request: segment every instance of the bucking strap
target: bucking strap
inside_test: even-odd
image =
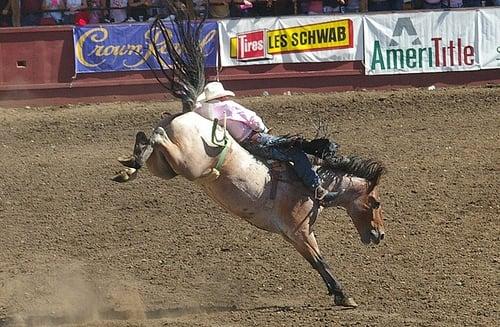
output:
[[[226,127],[226,123],[224,120],[224,133],[222,139],[218,139],[216,133],[218,126],[218,120],[217,118],[213,120],[213,122],[211,140],[212,142],[222,148],[221,152],[219,153],[218,158],[216,165],[213,169],[215,170],[215,172],[219,173],[225,161],[228,152],[229,146],[229,139],[227,136]]]

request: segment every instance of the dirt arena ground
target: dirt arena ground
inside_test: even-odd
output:
[[[500,269],[499,174],[500,88],[460,88],[454,89],[389,91],[246,98],[240,102],[260,112],[276,133],[303,132],[312,137],[311,125],[318,115],[329,124],[332,137],[341,144],[342,154],[357,154],[382,160],[390,170],[380,183],[386,220],[386,238],[380,246],[364,247],[347,215],[341,209],[327,209],[315,225],[320,246],[333,271],[360,306],[352,311],[334,307],[319,276],[280,236],[268,234],[223,211],[193,184],[179,178],[166,182],[150,176],[146,169],[133,183],[117,184],[109,179],[121,167],[115,158],[131,151],[136,130],[148,131],[163,111],[179,111],[179,103],[125,103],[0,110],[0,170],[0,326],[350,326],[497,326],[499,321]]]

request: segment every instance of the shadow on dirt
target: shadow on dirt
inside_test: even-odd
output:
[[[92,322],[88,320],[88,316],[54,316],[50,315],[30,316],[20,316],[14,317],[8,317],[0,318],[0,327],[16,326],[20,325],[24,327],[32,327],[41,325],[58,326],[68,324],[74,324]],[[182,308],[158,309],[145,312],[145,319],[175,318],[183,316],[196,314],[221,312],[240,311],[234,304],[233,306],[205,306]],[[129,311],[119,311],[111,309],[109,310],[99,312],[98,320],[127,320],[131,319]]]
[[[119,311],[112,309],[110,310],[100,311],[98,320],[89,320],[87,316],[56,316],[48,315],[7,317],[0,318],[0,327],[10,327],[14,326],[33,327],[41,325],[48,326],[59,326],[69,324],[77,324],[101,321],[111,321],[115,320],[120,321],[133,320],[128,311]],[[285,305],[279,306],[263,306],[252,308],[239,308],[234,304],[229,306],[208,306],[186,307],[171,308],[167,309],[163,308],[147,311],[145,313],[145,319],[152,319],[179,318],[179,317],[200,314],[206,314],[222,312],[235,312],[239,311],[244,312],[258,311],[259,312],[287,312],[307,310],[312,310],[312,305],[294,306]],[[319,308],[315,307],[314,310],[327,311],[335,309],[336,307]],[[351,308],[342,308],[338,307],[339,310]]]

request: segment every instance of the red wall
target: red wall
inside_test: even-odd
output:
[[[14,106],[126,100],[161,99],[167,96],[150,72],[113,73],[74,75],[74,54],[71,26],[48,26],[32,28],[0,28],[0,106]],[[489,83],[500,83],[500,75],[497,70],[382,76],[365,76],[362,62],[335,62],[326,63],[266,65],[224,68],[219,72],[219,78],[226,86],[241,95],[259,95],[266,91],[272,94],[281,94],[286,91],[320,92],[382,88],[397,88],[414,86],[445,85],[479,85]],[[210,79],[216,79],[215,71],[207,72]]]
[[[6,28],[0,29],[0,60],[1,64],[0,73],[0,86],[2,90],[6,88],[26,87],[26,85],[38,85],[71,82],[73,67],[72,61],[73,52],[72,47],[71,28],[67,27],[41,27],[39,28]],[[25,67],[17,65],[26,63]]]

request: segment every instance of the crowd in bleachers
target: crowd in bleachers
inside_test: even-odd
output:
[[[236,17],[251,17],[301,15],[336,14],[378,11],[396,11],[408,9],[433,9],[490,6],[500,6],[500,0],[0,0],[0,27],[17,26],[62,25],[74,25],[81,26],[89,24],[135,22],[142,22],[150,20],[158,15],[166,17],[169,15],[161,1],[170,1],[179,6],[186,6],[190,7],[201,16],[216,19],[220,19]]]

